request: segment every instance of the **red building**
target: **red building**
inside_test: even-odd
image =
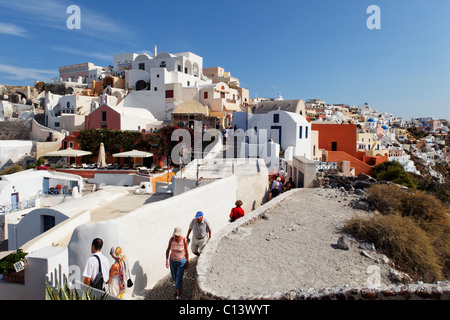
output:
[[[85,118],[85,130],[94,129],[99,129],[101,128],[117,130],[121,130],[121,114],[112,108],[105,104],[103,104],[93,111],[87,116]]]

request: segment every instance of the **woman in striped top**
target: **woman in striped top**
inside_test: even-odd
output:
[[[166,268],[170,268],[172,280],[175,282],[176,296],[177,299],[180,299],[181,291],[183,287],[183,282],[184,270],[188,268],[189,253],[188,252],[188,245],[186,239],[182,235],[182,229],[178,227],[174,229],[173,236],[170,238],[167,250],[166,251]]]

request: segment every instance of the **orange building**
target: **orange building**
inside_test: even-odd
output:
[[[357,126],[353,124],[338,124],[323,122],[319,122],[311,121],[311,130],[315,130],[319,131],[319,148],[324,149],[328,151],[341,151],[345,152],[354,157],[357,157],[357,147],[356,143],[357,139],[356,134]]]
[[[323,122],[313,122],[311,124],[311,129],[319,132],[319,148],[327,151],[328,158],[327,161],[333,162],[350,161],[350,166],[355,169],[355,176],[362,172],[371,176],[373,166],[374,166],[389,160],[387,156],[368,156],[363,152],[358,152],[356,143],[357,139],[357,126],[354,124],[338,124]]]

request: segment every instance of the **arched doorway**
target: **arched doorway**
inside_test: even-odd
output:
[[[147,83],[143,80],[138,80],[135,85],[135,89],[136,91],[140,91],[146,89],[147,87]]]

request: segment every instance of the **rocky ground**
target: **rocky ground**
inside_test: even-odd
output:
[[[377,252],[373,244],[361,243],[342,232],[342,227],[347,220],[355,216],[369,216],[376,213],[369,210],[368,204],[364,200],[364,189],[347,190],[338,185],[309,189],[299,189],[265,213],[265,219],[259,219],[251,225],[238,228],[238,232],[230,234],[222,239],[209,264],[208,287],[213,289],[216,294],[228,298],[235,299],[241,296],[268,295],[278,292],[286,292],[290,290],[319,289],[345,285],[356,287],[375,283],[386,284],[392,283],[392,271],[389,260],[383,255]],[[173,299],[174,291],[168,275],[146,294],[146,299],[152,300],[163,299]],[[185,275],[184,282],[183,299],[191,299],[196,281],[196,258],[191,263]]]
[[[265,219],[260,219],[249,226],[239,227],[237,232],[222,239],[208,266],[207,286],[213,290],[216,295],[233,299],[245,296],[270,295],[274,293],[314,288],[319,289],[346,285],[354,287],[366,286],[375,280],[383,284],[390,284],[390,266],[386,257],[378,253],[372,244],[360,243],[342,232],[342,227],[347,220],[355,216],[368,216],[375,213],[353,208],[361,203],[360,196],[353,191],[349,192],[338,188],[315,188],[298,190],[266,212]]]

